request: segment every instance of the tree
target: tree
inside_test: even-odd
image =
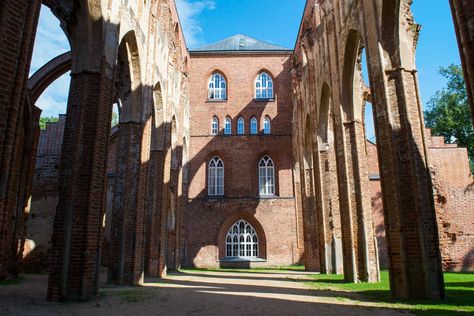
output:
[[[428,108],[425,112],[425,119],[427,127],[431,128],[433,135],[444,136],[447,143],[456,143],[462,147],[467,147],[471,165],[471,169],[474,173],[474,131],[472,123],[470,110],[462,68],[457,65],[451,65],[446,68],[440,68],[439,73],[447,79],[447,86],[433,96],[428,103]]]
[[[52,123],[60,121],[58,117],[40,117],[39,124],[41,130],[45,130],[46,129],[47,123]]]
[[[114,127],[118,125],[119,123],[119,114],[114,111],[112,113],[111,127]]]

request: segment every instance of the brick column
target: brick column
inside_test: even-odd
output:
[[[428,166],[421,105],[418,89],[416,71],[402,68],[386,70],[382,76],[374,77],[375,102],[378,152],[381,169],[385,224],[388,252],[390,263],[390,280],[392,295],[396,298],[441,299],[444,295],[444,287],[431,179]]]
[[[344,269],[344,275],[346,282],[375,282],[379,280],[378,263],[372,217],[368,174],[365,150],[365,137],[363,123],[354,121],[342,122],[340,108],[335,107],[336,158],[337,158],[340,208]],[[333,104],[338,104],[336,99]]]
[[[14,228],[19,224],[17,220],[23,222],[23,216],[18,216],[17,209],[23,210],[23,206],[18,201],[23,200],[20,196],[22,166],[25,131],[28,127],[24,116],[26,79],[27,81],[40,7],[39,0],[2,0],[0,4],[0,279],[18,270],[16,259],[18,248],[17,237]]]
[[[317,228],[318,244],[320,263],[320,273],[326,274],[327,273],[331,273],[330,262],[331,262],[330,251],[327,246],[328,237],[330,232],[329,232],[324,202],[324,196],[323,192],[324,188],[327,184],[323,182],[322,174],[321,157],[319,150],[314,150],[314,169],[312,171],[314,182],[314,189],[315,194],[313,198],[314,200],[316,215],[316,222],[315,224]],[[315,146],[319,148],[319,145]]]
[[[321,271],[321,261],[319,249],[319,241],[316,224],[316,209],[313,184],[313,170],[307,166],[303,161],[300,165],[304,167],[300,169],[302,205],[303,209],[303,219],[305,247],[305,267],[307,271]]]
[[[114,196],[111,235],[111,247],[109,263],[109,282],[122,285],[135,285],[143,283],[145,259],[145,216],[146,182],[150,156],[151,120],[148,120],[145,124],[136,122],[119,123],[119,131],[117,165],[117,171]]]
[[[335,155],[333,146],[328,148],[330,149],[320,148],[319,159],[320,163],[319,168],[321,175],[320,175],[322,184],[320,196],[320,201],[321,207],[324,213],[324,221],[326,228],[326,249],[327,273],[342,274],[343,272],[342,254],[341,233],[341,221],[339,209],[339,202],[337,184],[337,173],[335,163]]]
[[[466,83],[467,92],[471,108],[472,119],[474,125],[474,2],[471,0],[450,0],[453,18],[458,41],[460,53],[464,71],[464,75]]]
[[[147,211],[147,231],[146,236],[147,240],[146,259],[147,257],[146,270],[149,276],[155,277],[159,277],[159,259],[160,237],[160,229],[162,205],[164,168],[165,159],[163,150],[152,150],[150,154],[150,159],[148,180],[147,193],[149,195]]]
[[[60,300],[66,298],[85,298],[97,295],[100,263],[100,251],[103,213],[105,209],[106,181],[106,162],[107,146],[110,133],[111,109],[112,109],[111,94],[113,87],[112,71],[107,63],[102,61],[101,72],[83,71],[72,74],[61,158],[59,188],[59,200],[55,218],[50,259],[50,268],[48,294],[48,300]]]
[[[169,208],[171,207],[170,203],[171,195],[171,168],[172,152],[170,146],[170,142],[169,129],[166,134],[167,134],[167,142],[164,167],[163,182],[162,200],[160,214],[159,238],[158,261],[158,276],[162,277],[166,276],[167,272],[167,268],[168,262],[167,263],[168,247],[168,216]]]

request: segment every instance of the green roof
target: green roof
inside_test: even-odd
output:
[[[256,52],[269,52],[282,51],[291,52],[292,50],[287,48],[262,41],[258,40],[242,34],[236,35],[218,42],[211,44],[195,49],[191,49],[190,52]]]

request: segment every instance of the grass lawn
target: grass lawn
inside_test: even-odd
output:
[[[343,275],[314,275],[314,281],[309,284],[316,290],[322,290],[337,291],[337,297],[360,301],[378,302],[383,307],[408,310],[418,315],[434,315],[438,316],[447,315],[474,315],[474,273],[445,273],[446,299],[440,302],[418,301],[400,301],[392,300],[390,296],[389,281],[388,271],[381,271],[381,282],[377,283],[361,283],[357,284],[347,283],[343,283]],[[354,293],[359,294],[354,298]],[[347,292],[347,297],[343,292]]]

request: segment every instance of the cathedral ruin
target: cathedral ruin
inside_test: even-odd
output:
[[[107,282],[117,286],[143,285],[145,276],[161,277],[180,268],[261,267],[303,264],[308,271],[343,274],[346,282],[379,282],[381,266],[388,268],[392,298],[441,300],[444,296],[443,271],[472,271],[474,267],[474,179],[470,173],[466,149],[447,144],[424,127],[415,56],[420,28],[411,12],[411,0],[307,0],[295,48],[285,48],[240,34],[197,49],[187,48],[175,3],[171,0],[2,0],[0,10],[0,279],[15,278],[21,271],[49,271],[47,300],[88,299],[98,294],[100,269],[107,269]],[[29,76],[34,41],[42,4],[51,10],[60,22],[72,51],[58,56]],[[470,102],[474,114],[474,2],[467,0],[450,0]],[[39,121],[41,110],[34,104],[49,85],[70,70],[72,75],[66,114],[40,132]],[[369,103],[372,107],[377,143],[366,140],[365,110]],[[118,107],[119,124],[111,129],[112,107]]]

